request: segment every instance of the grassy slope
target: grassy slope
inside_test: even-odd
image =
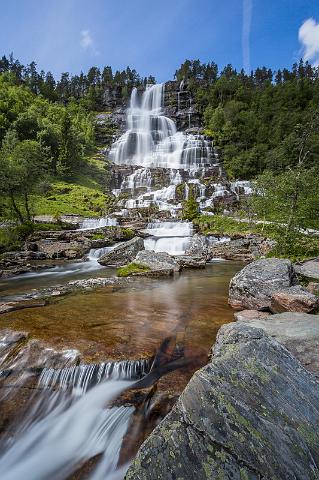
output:
[[[46,194],[32,196],[32,210],[35,215],[52,214],[52,215],[71,214],[76,214],[86,216],[98,216],[106,214],[112,203],[112,198],[104,193],[106,182],[105,160],[103,156],[97,153],[86,159],[86,163],[81,168],[81,173],[71,180],[67,182],[54,179],[49,182],[51,187]]]

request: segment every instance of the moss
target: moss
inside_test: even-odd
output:
[[[133,262],[129,264],[119,268],[117,271],[117,276],[120,277],[126,277],[132,274],[137,273],[141,273],[150,271],[149,267],[145,265]]]

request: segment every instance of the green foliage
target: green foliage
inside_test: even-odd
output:
[[[194,221],[194,225],[196,225],[201,233],[206,234],[235,237],[239,237],[244,235],[257,234],[274,240],[276,244],[268,256],[289,258],[293,261],[301,261],[308,258],[313,258],[319,255],[319,237],[314,235],[307,235],[297,231],[293,231],[287,236],[285,231],[285,227],[278,224],[265,224],[243,221],[237,218],[216,215],[212,216],[202,215]]]
[[[183,202],[182,212],[182,216],[183,220],[187,220],[192,221],[199,216],[199,206],[194,196],[193,195],[192,190],[189,191],[189,199]]]
[[[142,273],[147,272],[151,269],[149,267],[145,265],[133,262],[129,264],[118,269],[117,270],[117,276],[120,277],[126,277],[132,274],[137,273]]]

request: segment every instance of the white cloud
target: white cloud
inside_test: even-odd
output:
[[[81,33],[80,45],[86,50],[91,47],[93,47],[94,41],[93,43],[93,39],[89,31],[90,30],[82,30]]]
[[[243,66],[244,70],[248,73],[250,72],[250,36],[251,30],[252,14],[253,4],[252,0],[243,0],[243,15],[242,38],[243,60]]]
[[[79,33],[81,34],[80,43],[81,47],[85,50],[89,51],[94,54],[93,55],[97,56],[101,54],[100,53],[97,49],[95,45],[95,43],[91,34],[89,30],[85,29],[87,30],[83,30]]]
[[[314,18],[309,18],[300,26],[298,36],[299,40],[302,45],[302,54],[304,59],[312,62],[313,64],[318,65],[319,63],[319,22],[317,23]]]

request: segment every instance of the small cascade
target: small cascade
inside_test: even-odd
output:
[[[100,218],[85,218],[80,225],[79,231],[80,230],[90,230],[97,229],[109,226],[117,226],[117,222],[116,218],[108,217],[104,217]]]
[[[45,349],[37,361],[37,368],[32,367],[27,375],[30,357],[25,349],[2,367],[13,373],[6,379],[12,383],[12,395],[21,395],[20,388],[27,382],[27,387],[33,385],[26,403],[19,404],[19,414],[23,416],[23,420],[15,416],[10,427],[10,436],[1,438],[1,455],[0,460],[1,480],[19,480],[23,478],[38,480],[53,480],[67,478],[88,460],[101,455],[94,470],[88,478],[98,480],[117,474],[119,479],[125,475],[125,468],[118,468],[118,461],[123,439],[136,409],[132,406],[113,406],[112,401],[137,380],[144,377],[151,369],[152,359],[132,361],[106,362],[99,364],[74,364],[75,357],[48,349],[45,357]],[[12,346],[23,338],[23,333],[2,334],[1,343]],[[50,363],[66,364],[60,368],[50,367]],[[34,383],[38,374],[38,381]]]
[[[153,223],[150,223],[144,231],[150,235],[150,237],[144,240],[145,250],[152,250],[156,252],[166,252],[173,255],[183,255],[190,244],[193,233],[193,225],[189,222],[157,222]]]

